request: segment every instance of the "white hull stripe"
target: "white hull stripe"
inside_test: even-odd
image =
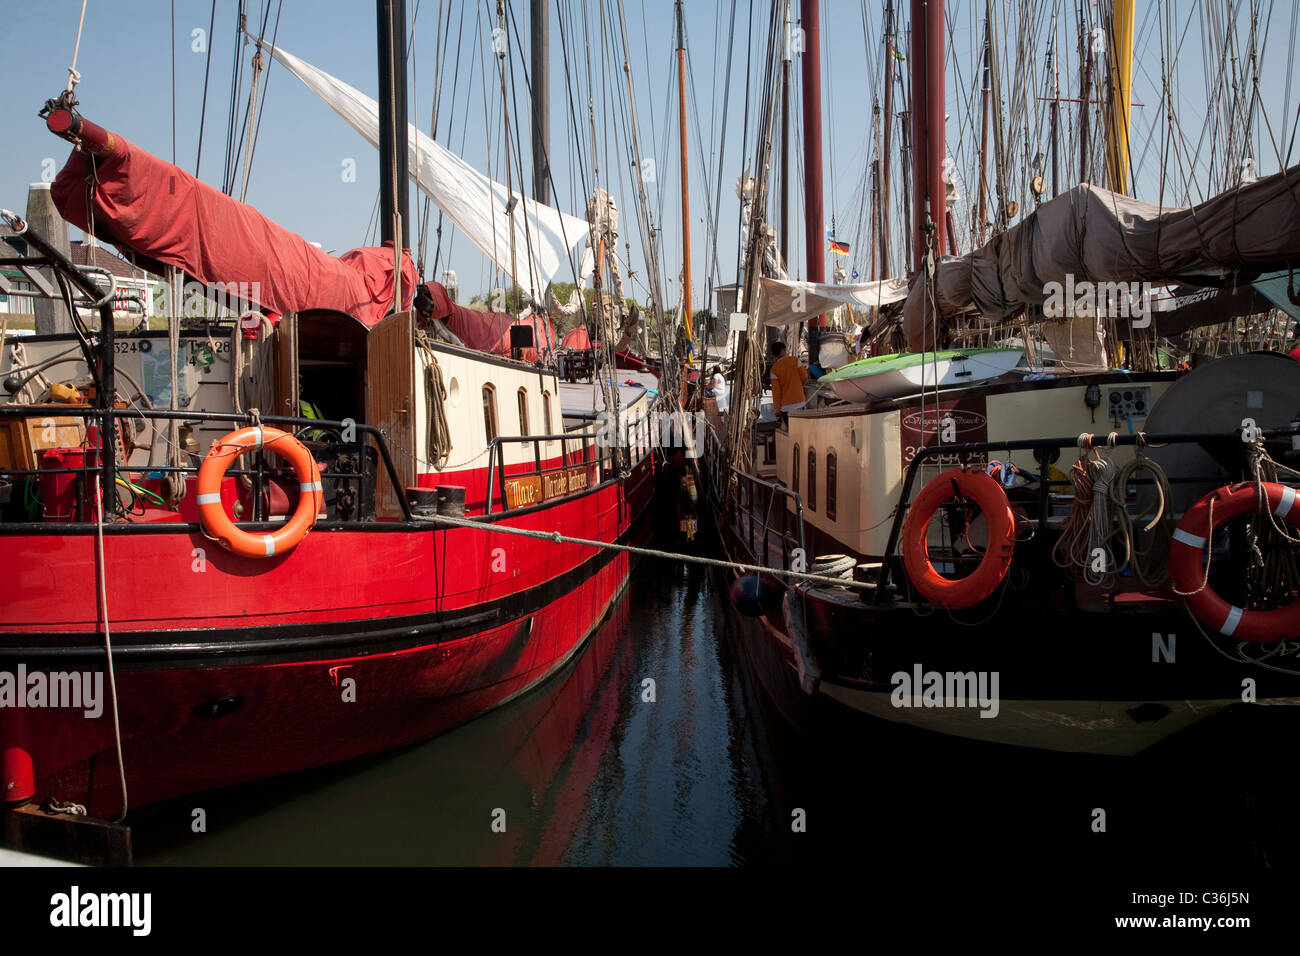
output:
[[[1284,486],[1279,504],[1274,510],[1274,514],[1285,519],[1291,510],[1295,502],[1297,494],[1295,489],[1288,486]]]
[[[1173,534],[1174,540],[1200,550],[1204,548],[1206,543],[1206,538],[1187,532],[1180,528],[1176,528]]]
[[[1241,608],[1233,606],[1230,609],[1224,624],[1220,629],[1221,633],[1228,636],[1232,636],[1243,617],[1243,612]]]
[[[275,543],[273,538],[270,534],[264,535],[265,551],[266,556],[271,556],[275,554]]]
[[[196,501],[198,505],[211,504],[219,504],[221,501],[221,497],[220,493],[211,493],[207,494],[201,494],[197,496]]]

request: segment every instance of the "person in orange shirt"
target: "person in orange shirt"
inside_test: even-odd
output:
[[[774,409],[779,412],[782,422],[788,424],[788,410],[804,407],[805,401],[803,386],[808,381],[808,373],[806,368],[800,365],[794,355],[786,355],[786,345],[778,340],[771,347],[773,362],[770,373]]]

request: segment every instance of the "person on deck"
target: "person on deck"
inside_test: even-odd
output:
[[[771,347],[772,355],[774,359],[770,374],[774,409],[778,411],[783,424],[788,424],[788,411],[805,407],[805,398],[803,388],[808,379],[807,369],[800,365],[794,355],[786,355],[786,345],[778,340]]]
[[[715,365],[712,370],[707,395],[715,399],[717,411],[721,414],[726,414],[728,407],[728,398],[726,381],[719,366]]]

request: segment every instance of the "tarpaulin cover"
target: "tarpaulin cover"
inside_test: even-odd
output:
[[[579,350],[591,349],[592,345],[587,329],[582,325],[571,330],[565,334],[561,343],[565,348]]]
[[[387,314],[392,304],[394,260],[392,246],[355,249],[335,259],[246,205],[115,135],[114,153],[98,161],[91,202],[87,182],[91,167],[86,153],[75,150],[51,186],[53,199],[62,216],[74,225],[148,261],[140,263],[158,270],[159,264],[180,268],[191,278],[205,284],[223,284],[218,293],[233,285],[256,284],[256,303],[279,314],[322,307],[347,312],[370,328]],[[403,307],[409,306],[418,277],[409,253],[403,253]]]
[[[1083,183],[1043,204],[1019,223],[969,255],[940,260],[935,286],[938,311],[941,318],[974,313],[990,321],[1001,320],[1048,299],[1047,282],[1064,283],[1069,275],[1077,282],[1167,282],[1173,280],[1209,285],[1225,276],[1250,275],[1283,267],[1300,258],[1300,170],[1300,166],[1238,186],[1193,207],[1167,209]],[[933,318],[925,304],[925,283],[914,281],[904,307],[903,330],[912,349],[933,348]]]
[[[440,320],[470,349],[503,356],[511,356],[510,328],[515,325],[531,325],[534,330],[534,348],[521,350],[521,360],[529,363],[538,361],[538,351],[552,351],[556,344],[556,332],[549,316],[530,315],[518,318],[507,312],[480,312],[453,303],[445,288],[438,282],[427,282],[426,286],[433,300],[432,317]]]

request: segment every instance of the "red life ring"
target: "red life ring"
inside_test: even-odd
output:
[[[903,527],[903,559],[910,579],[920,593],[934,604],[951,609],[964,609],[975,605],[992,595],[1009,570],[1014,548],[1014,517],[1004,490],[1000,483],[985,473],[953,469],[941,473],[928,483],[911,505]],[[941,505],[957,496],[972,499],[982,510],[987,525],[988,545],[983,558],[973,573],[961,579],[948,579],[939,574],[929,559],[927,539],[929,523]]]
[[[206,532],[228,550],[247,557],[265,557],[288,552],[304,539],[313,526],[324,503],[320,471],[310,451],[293,434],[266,426],[252,426],[231,433],[214,443],[198,470],[197,498],[200,520]],[[273,533],[255,534],[239,529],[226,513],[221,501],[221,484],[228,467],[243,451],[263,449],[275,452],[292,463],[299,482],[299,497],[296,509],[285,525]]]
[[[1230,604],[1205,583],[1205,551],[1216,527],[1231,518],[1255,512],[1260,501],[1256,484],[1247,483],[1235,486],[1224,486],[1205,496],[1187,511],[1175,530],[1169,547],[1168,562],[1172,583],[1198,621],[1222,634],[1242,640],[1265,642],[1300,637],[1300,597],[1281,607],[1268,610],[1247,610]],[[1262,488],[1269,507],[1273,514],[1295,528],[1300,528],[1300,503],[1295,489],[1276,483],[1263,483]]]

